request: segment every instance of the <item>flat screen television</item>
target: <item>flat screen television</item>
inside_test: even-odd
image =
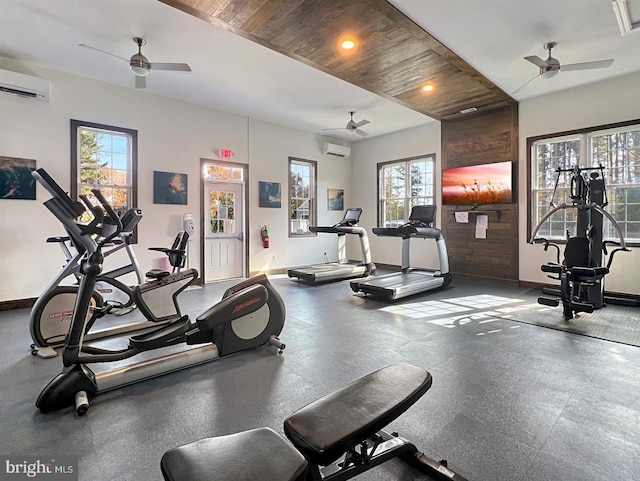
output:
[[[442,199],[443,205],[472,205],[495,204],[505,204],[512,203],[512,162],[501,162],[445,169],[442,172]]]

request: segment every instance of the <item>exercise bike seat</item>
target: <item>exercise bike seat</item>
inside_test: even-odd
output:
[[[284,423],[284,431],[286,436],[311,464],[326,466],[371,437],[403,413],[419,399],[432,385],[432,375],[425,370],[408,364],[396,364],[378,370],[304,407],[286,419]]]
[[[169,264],[173,267],[173,273],[184,267],[186,262],[186,246],[190,235],[185,231],[183,231],[178,233],[171,247],[170,248],[154,247],[149,248],[149,250],[161,252],[168,256]],[[161,279],[170,275],[170,272],[160,269],[153,269],[144,274],[148,278]]]
[[[148,278],[157,279],[161,279],[169,276],[171,273],[167,271],[159,269],[153,269],[145,273],[145,275]]]
[[[69,241],[71,239],[67,236],[53,236],[55,237],[50,237],[46,239],[46,242],[49,243],[60,243]]]

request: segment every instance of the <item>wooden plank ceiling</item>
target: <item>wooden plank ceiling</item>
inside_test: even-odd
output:
[[[459,117],[461,110],[475,108],[481,111],[516,103],[511,97],[390,4],[382,0],[158,0],[167,4],[355,85],[436,119],[443,120]],[[356,47],[348,52],[340,47],[340,42],[347,37],[356,40]],[[435,86],[432,92],[426,92],[421,89],[426,83]]]

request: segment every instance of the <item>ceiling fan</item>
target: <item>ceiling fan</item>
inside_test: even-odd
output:
[[[555,58],[551,56],[552,49],[558,44],[555,42],[549,42],[544,45],[544,49],[548,51],[548,58],[544,60],[537,56],[528,56],[523,58],[539,67],[539,74],[528,81],[512,93],[515,94],[531,82],[539,77],[547,78],[548,79],[554,77],[562,71],[569,71],[593,69],[604,68],[610,67],[613,63],[614,59],[603,60],[563,65]]]
[[[357,134],[361,136],[365,137],[369,134],[358,127],[371,123],[367,120],[362,120],[356,123],[353,119],[353,115],[355,114],[355,111],[349,111],[350,119],[346,125],[346,127],[337,128],[331,129],[322,129],[323,131],[340,130],[346,129],[347,132],[351,134]]]
[[[142,54],[141,49],[147,42],[139,36],[132,38],[138,47],[138,52],[133,55],[130,60],[86,44],[77,44],[82,47],[98,51],[128,62],[130,68],[135,75],[135,88],[146,88],[146,76],[153,70],[185,71],[190,72],[191,68],[187,63],[152,63]]]

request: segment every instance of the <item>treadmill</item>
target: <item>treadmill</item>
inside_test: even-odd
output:
[[[332,226],[310,226],[309,231],[317,233],[338,234],[338,262],[328,262],[321,264],[292,268],[287,270],[287,275],[291,278],[295,278],[310,283],[319,283],[367,276],[375,273],[375,265],[372,261],[367,233],[363,227],[357,226],[362,210],[361,208],[348,208],[340,222]],[[346,257],[346,234],[359,235],[363,261],[348,261]]]
[[[413,206],[409,222],[399,227],[391,228],[373,228],[373,233],[382,237],[402,237],[402,264],[400,272],[350,282],[351,289],[356,293],[361,292],[390,301],[449,285],[452,279],[449,270],[448,256],[444,237],[440,229],[431,227],[435,219],[436,205]],[[412,238],[434,239],[438,250],[440,268],[435,270],[410,267],[410,242]]]

